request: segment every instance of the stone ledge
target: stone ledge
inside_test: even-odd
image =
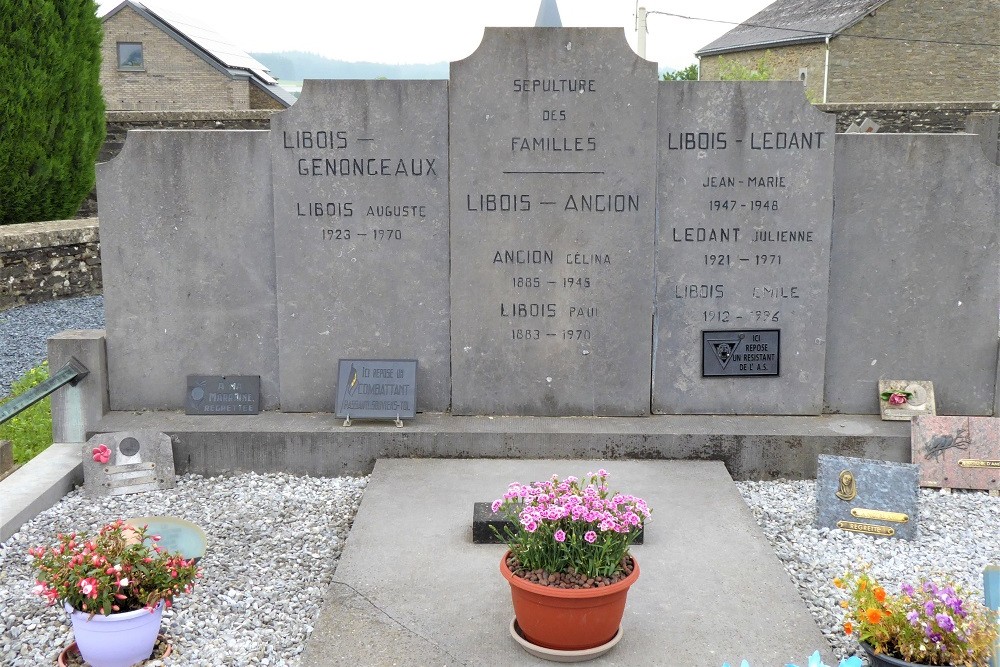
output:
[[[106,111],[106,121],[115,123],[126,122],[143,122],[154,123],[159,122],[229,120],[266,120],[279,110],[261,109],[251,110],[232,110],[168,111]]]
[[[7,252],[40,248],[99,242],[99,225],[98,218],[83,218],[85,219],[62,220],[26,223],[0,226],[0,246]]]

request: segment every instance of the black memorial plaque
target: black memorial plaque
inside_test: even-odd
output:
[[[417,360],[341,359],[338,366],[336,416],[351,419],[402,419],[415,417],[415,389]]]
[[[702,331],[702,377],[763,376],[779,376],[780,330],[723,330],[721,331]]]
[[[189,415],[232,415],[236,414],[255,415],[260,412],[260,376],[230,375],[226,376],[210,375],[188,375],[185,399],[185,413]]]

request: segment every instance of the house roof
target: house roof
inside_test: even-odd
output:
[[[695,53],[698,57],[716,55],[731,52],[822,41],[835,36],[853,25],[890,0],[778,0]]]
[[[132,9],[204,60],[218,71],[234,79],[249,79],[261,89],[286,107],[291,106],[296,100],[294,95],[280,87],[264,65],[213,31],[198,25],[188,17],[162,8],[152,6],[147,2],[125,0],[102,17],[102,21],[106,21],[126,7]]]

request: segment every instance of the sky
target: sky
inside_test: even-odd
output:
[[[485,26],[533,26],[541,0],[283,0],[279,3],[259,4],[265,9],[251,9],[246,0],[149,0],[146,4],[152,9],[160,7],[191,18],[195,24],[215,31],[246,52],[308,51],[337,60],[377,62],[389,64],[449,62],[469,56],[479,44]],[[646,58],[659,63],[660,68],[680,69],[697,61],[693,53],[729,30],[731,25],[653,14],[649,15]],[[564,27],[623,27],[628,43],[638,52],[635,22],[637,0],[557,0]],[[738,23],[755,14],[774,0],[638,0],[647,10]],[[99,0],[101,15],[118,5],[118,1]]]

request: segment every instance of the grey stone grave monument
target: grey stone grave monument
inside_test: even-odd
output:
[[[803,97],[801,84],[759,86],[742,82],[661,83],[659,101],[659,164],[656,307],[653,412],[673,414],[765,414],[816,415],[822,412],[833,191],[834,116],[817,112]]]
[[[818,458],[817,485],[817,522],[820,527],[833,528],[874,535],[912,540],[918,536],[919,518],[919,469],[917,465],[820,454]]]
[[[452,412],[456,414],[547,415],[643,415],[649,412],[654,217],[656,85],[655,64],[642,60],[628,48],[620,29],[558,29],[488,28],[476,53],[452,64],[450,96],[451,180]]]
[[[446,411],[450,397],[449,357],[448,230],[448,87],[444,81],[307,81],[296,105],[274,116],[271,127],[277,287],[281,410],[334,412],[339,358],[413,358],[418,359],[419,411]]]

